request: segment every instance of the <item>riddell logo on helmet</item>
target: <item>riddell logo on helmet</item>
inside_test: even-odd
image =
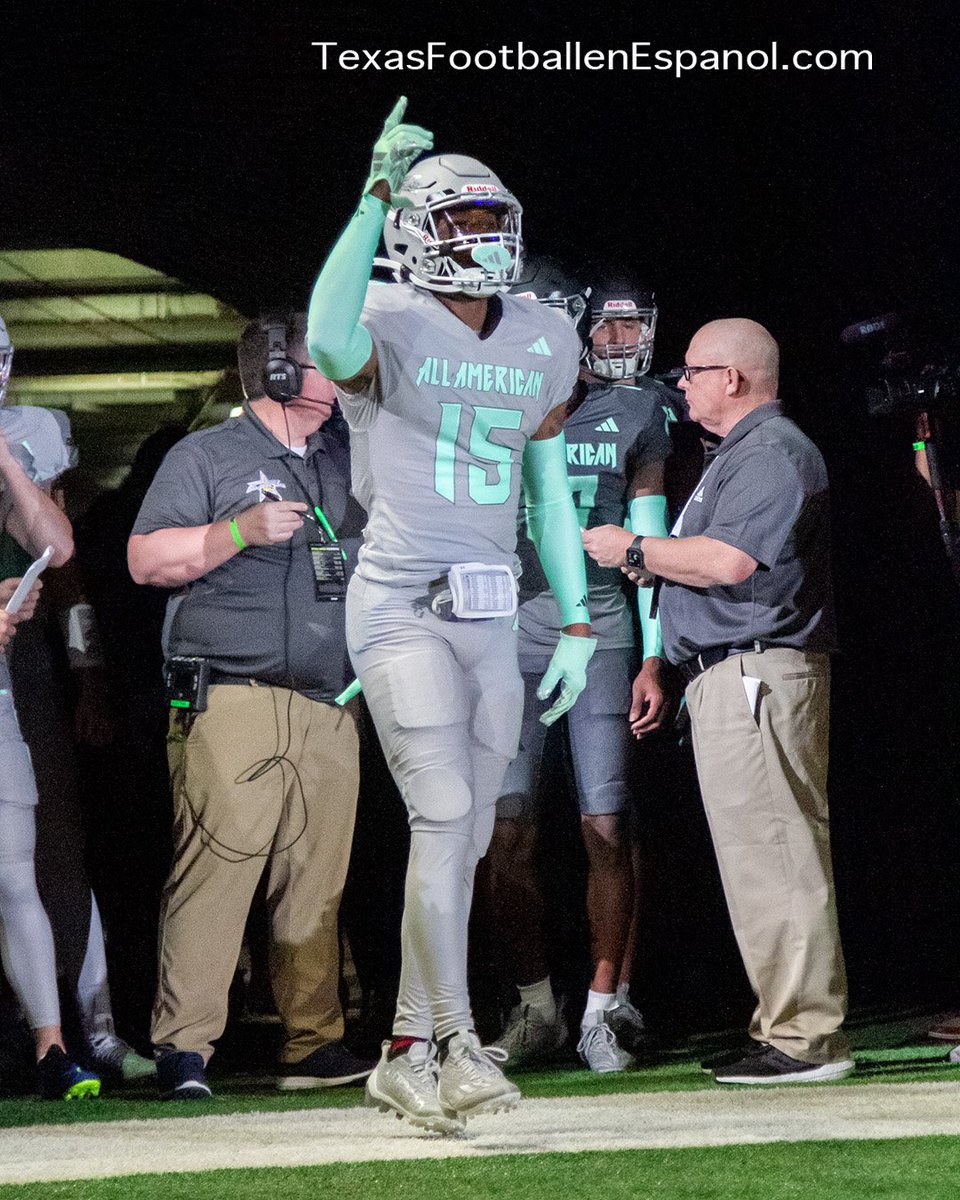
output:
[[[497,186],[489,184],[465,184],[462,190],[463,193],[471,194],[482,193],[493,193],[499,190]]]
[[[609,300],[604,305],[604,311],[620,311],[628,309],[633,309],[636,307],[633,301],[629,300]]]

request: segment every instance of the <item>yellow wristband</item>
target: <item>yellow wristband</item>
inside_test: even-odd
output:
[[[241,550],[247,549],[247,545],[239,531],[236,518],[232,518],[229,524],[230,532],[237,547]]]

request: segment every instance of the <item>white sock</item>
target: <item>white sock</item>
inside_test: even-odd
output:
[[[543,979],[532,984],[524,986],[518,986],[522,1006],[529,1005],[537,1010],[549,1024],[556,1020],[557,1010],[555,998],[552,989],[551,981],[549,975]]]
[[[630,982],[619,984],[616,991],[616,1004],[619,1005],[630,1003]]]
[[[593,1019],[598,1012],[606,1011],[616,1005],[616,993],[600,993],[589,989],[581,1026],[584,1027],[595,1023]]]

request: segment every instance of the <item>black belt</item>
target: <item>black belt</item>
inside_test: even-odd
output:
[[[769,644],[765,644],[758,640],[748,646],[722,646],[710,647],[682,662],[677,665],[685,684],[689,684],[705,671],[732,656],[747,653],[762,653],[764,649],[772,648]]]
[[[219,684],[256,686],[275,686],[282,687],[286,685],[268,683],[247,675],[233,675],[211,667],[209,675],[209,684]]]

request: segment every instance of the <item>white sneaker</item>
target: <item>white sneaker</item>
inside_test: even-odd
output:
[[[521,1097],[520,1089],[507,1079],[497,1064],[507,1060],[507,1052],[498,1046],[482,1047],[477,1035],[471,1031],[461,1030],[450,1039],[446,1057],[440,1069],[438,1096],[444,1111],[464,1119],[469,1116],[510,1110],[517,1105]]]
[[[558,1005],[556,1015],[552,1022],[548,1021],[540,1010],[528,1004],[515,1007],[512,1011],[507,1025],[503,1032],[492,1045],[505,1051],[507,1055],[507,1061],[511,1068],[523,1066],[551,1059],[563,1046],[568,1036],[567,1026],[563,1017],[561,1001]]]
[[[131,1081],[156,1076],[157,1070],[155,1062],[136,1053],[134,1049],[112,1032],[97,1032],[88,1038],[88,1056],[91,1064],[98,1074],[126,1081]]]
[[[377,1066],[366,1082],[367,1102],[379,1108],[382,1112],[394,1111],[399,1119],[405,1117],[415,1126],[438,1133],[454,1133],[462,1131],[462,1122],[453,1114],[445,1113],[438,1097],[438,1084],[439,1069],[434,1042],[418,1041],[412,1043],[407,1051],[389,1060],[390,1041],[383,1041],[381,1056]]]
[[[581,1036],[577,1049],[581,1058],[591,1071],[598,1073],[609,1073],[620,1072],[633,1063],[633,1057],[619,1046],[613,1031],[605,1021],[605,1012],[599,1011],[592,1014],[587,1022],[581,1024]]]

